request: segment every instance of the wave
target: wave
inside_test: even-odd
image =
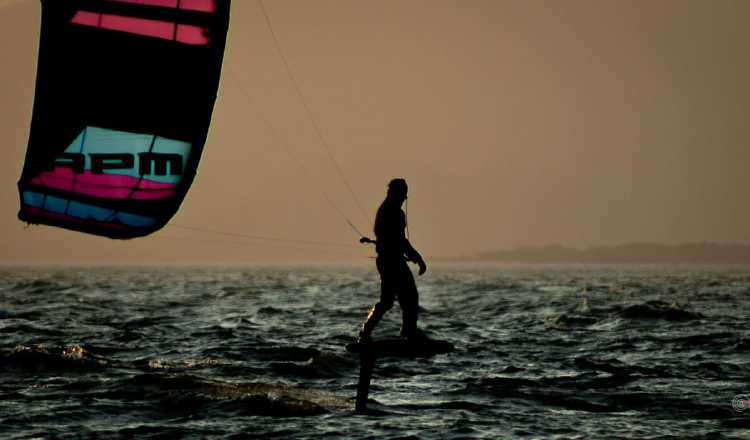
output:
[[[110,361],[102,356],[94,354],[79,345],[65,346],[50,346],[38,345],[33,347],[20,345],[9,353],[0,356],[0,363],[3,367],[33,372],[44,371],[79,372],[101,371],[110,365]]]
[[[147,373],[130,378],[122,382],[111,392],[132,397],[137,396],[141,399],[154,399],[159,401],[166,412],[194,412],[198,410],[214,410],[221,414],[252,415],[283,417],[293,417],[317,415],[336,409],[349,409],[353,406],[350,401],[327,391],[292,386],[280,383],[249,382],[245,383],[229,383],[204,379],[197,376],[185,374],[169,374]]]
[[[289,346],[271,346],[251,349],[250,352],[251,357],[261,360],[266,360],[287,361],[296,362],[307,361],[313,357],[320,356],[321,352],[313,347]]]
[[[586,327],[597,323],[599,319],[589,316],[570,313],[563,313],[561,314],[552,315],[545,318],[545,325],[552,327],[566,328],[571,327]]]
[[[328,378],[343,377],[350,374],[358,365],[350,356],[345,357],[328,352],[320,352],[313,355],[304,363],[284,362],[274,362],[270,364],[273,371],[279,374],[287,376],[300,377],[309,379],[320,378]]]
[[[424,411],[425,410],[438,410],[442,409],[453,410],[458,410],[470,412],[480,412],[490,410],[493,408],[491,405],[468,401],[466,400],[450,400],[434,403],[401,404],[396,407],[404,409]]]
[[[604,318],[619,317],[628,320],[658,320],[682,322],[704,319],[704,315],[698,312],[692,311],[686,306],[659,300],[652,300],[637,304],[599,308],[591,308],[585,298],[581,304],[565,312],[550,315],[545,318],[545,326],[563,328],[586,327],[599,323]],[[700,337],[695,337],[696,342],[702,342]]]
[[[634,410],[661,416],[668,410],[670,417],[710,420],[733,418],[732,410],[727,407],[709,403],[701,403],[687,397],[680,397],[664,394],[628,390],[618,391],[610,389],[605,393],[601,392],[596,388],[616,388],[627,383],[628,376],[619,376],[621,383],[617,383],[618,376],[613,376],[615,383],[603,383],[601,387],[594,386],[592,379],[599,380],[592,376],[584,374],[576,377],[566,377],[534,379],[500,377],[479,379],[468,385],[464,391],[473,394],[487,394],[494,397],[519,399],[533,401],[535,405],[553,406],[571,410],[595,413],[612,413],[625,412]],[[575,388],[576,392],[572,393],[564,388]]]
[[[629,319],[657,320],[678,321],[690,321],[705,318],[705,316],[697,312],[692,312],[674,302],[675,303],[669,303],[659,300],[652,300],[641,304],[637,304],[626,307],[621,313],[621,317]]]
[[[310,358],[306,363],[282,362],[271,362],[270,367],[276,373],[285,376],[299,377],[307,379],[319,379],[341,377],[348,375],[356,366],[354,361],[341,356],[326,353]]]
[[[584,370],[600,371],[615,375],[625,376],[634,375],[653,377],[669,377],[666,372],[660,369],[626,364],[616,359],[600,360],[591,360],[586,358],[580,357],[574,360],[574,365],[578,368]]]
[[[7,353],[0,355],[0,365],[7,368],[29,372],[66,372],[79,373],[104,370],[110,368],[120,368],[147,371],[153,370],[172,371],[198,370],[219,367],[224,363],[219,360],[211,357],[175,361],[156,358],[137,359],[132,361],[122,361],[109,358],[105,355],[120,350],[110,347],[96,347],[86,344],[62,345],[47,345],[41,344],[32,346],[20,345]]]

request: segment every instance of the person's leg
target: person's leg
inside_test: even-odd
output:
[[[419,305],[418,304],[418,293],[413,275],[405,262],[404,266],[400,272],[398,294],[399,303],[402,310],[402,319],[401,336],[407,338],[418,336],[418,331],[417,326]]]
[[[393,304],[393,300],[384,300],[381,294],[381,300],[372,307],[362,328],[361,336],[366,337],[370,337],[373,331],[386,312],[392,308]]]
[[[360,337],[369,338],[371,334],[386,312],[392,308],[395,297],[394,283],[393,281],[394,277],[392,271],[388,268],[379,260],[376,261],[381,280],[381,291],[380,300],[370,311],[360,333]]]

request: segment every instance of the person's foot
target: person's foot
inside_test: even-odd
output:
[[[414,330],[408,333],[401,332],[401,337],[408,340],[408,341],[415,342],[429,340],[427,336],[422,330],[418,329],[414,329]]]
[[[358,336],[357,339],[357,343],[360,344],[371,344],[372,340],[371,336],[363,331],[360,331]]]

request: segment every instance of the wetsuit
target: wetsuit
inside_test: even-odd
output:
[[[407,260],[424,264],[422,258],[405,237],[406,217],[400,206],[401,202],[396,202],[386,199],[381,205],[377,212],[374,229],[377,255],[376,264],[381,280],[381,293],[379,302],[372,308],[361,332],[368,337],[386,312],[392,308],[394,299],[398,299],[402,312],[402,322],[401,335],[408,338],[416,335],[417,331],[418,307],[418,293],[412,272],[407,265]]]

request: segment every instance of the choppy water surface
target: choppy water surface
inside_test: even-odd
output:
[[[747,268],[547,266],[523,267],[477,268],[434,267],[418,281],[423,309],[420,322],[430,335],[453,342],[458,350],[428,359],[383,359],[377,363],[372,389],[371,415],[354,415],[353,406],[359,360],[344,350],[378,293],[377,275],[372,268],[100,268],[0,269],[0,437],[87,438],[183,438],[552,438],[750,438],[750,411],[733,411],[731,402],[735,395],[750,394],[750,272]],[[396,336],[400,311],[396,305],[376,332],[376,336]]]

